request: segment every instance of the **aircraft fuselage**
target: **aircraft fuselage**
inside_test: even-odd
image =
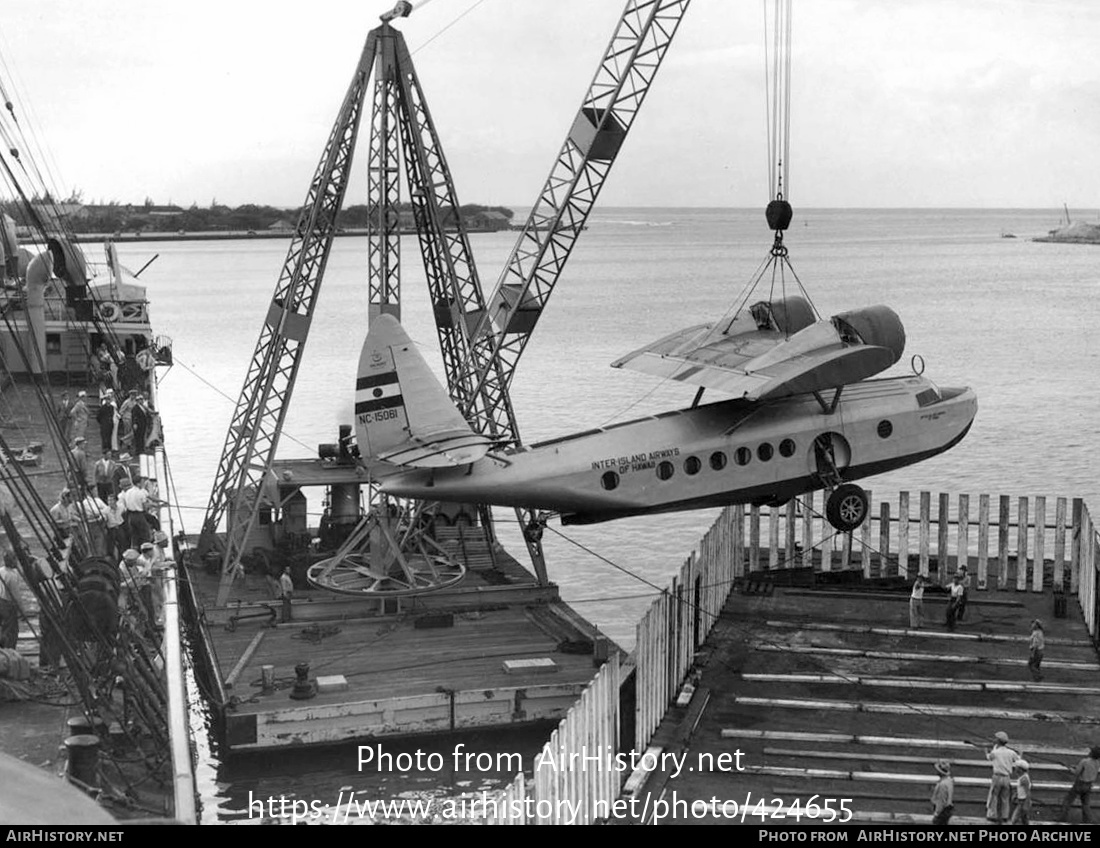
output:
[[[629,516],[771,500],[778,502],[823,487],[822,444],[844,481],[852,481],[915,463],[948,449],[966,435],[978,408],[975,394],[970,388],[940,389],[921,376],[868,380],[846,386],[835,409],[827,414],[814,394],[805,394],[758,402],[731,400],[666,413],[560,438],[506,453],[491,453],[469,466],[441,469],[391,469],[378,475],[383,493],[420,499],[513,506],[561,513],[563,523],[589,523]]]

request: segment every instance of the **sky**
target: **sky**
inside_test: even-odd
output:
[[[36,0],[8,5],[0,22],[0,58],[21,125],[47,152],[54,185],[62,196],[79,190],[85,202],[130,202],[301,205],[368,32],[392,5],[388,0],[187,0]],[[797,207],[997,207],[1094,209],[1100,205],[1100,4],[1093,0],[794,0],[789,200]],[[397,24],[407,41],[462,202],[529,207],[538,195],[623,9],[623,0],[429,0]],[[693,0],[600,198],[601,205],[754,207],[768,200],[763,0]],[[367,134],[362,133],[347,204],[365,201]]]

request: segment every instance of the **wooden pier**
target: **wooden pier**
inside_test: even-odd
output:
[[[295,591],[290,620],[284,622],[281,602],[273,599],[266,579],[250,574],[237,581],[227,606],[213,606],[219,577],[191,569],[190,574],[215,660],[216,688],[223,693],[226,744],[231,752],[426,733],[494,729],[561,720],[597,672],[596,655],[605,658],[619,649],[561,601],[556,585],[543,586],[499,545],[490,550],[483,533],[447,527],[438,538],[455,555],[461,550],[469,570],[457,586],[406,599],[364,600],[319,590]],[[319,691],[307,700],[295,699],[296,666],[308,664],[306,676]],[[264,666],[270,666],[267,690],[264,686]]]
[[[606,724],[620,706],[586,692],[586,708],[568,717],[547,749],[558,761],[597,743],[631,754],[640,767],[620,776],[612,793],[599,783],[599,771],[559,780],[537,768],[533,787],[516,778],[494,822],[566,822],[562,812],[581,809],[571,822],[794,824],[855,822],[927,824],[934,761],[949,759],[956,779],[956,823],[984,823],[990,769],[982,748],[1002,729],[1031,764],[1036,807],[1031,821],[1053,821],[1070,781],[1071,768],[1100,737],[1100,671],[1096,582],[1100,545],[1089,511],[1083,501],[1025,497],[920,493],[881,504],[854,536],[836,536],[814,509],[813,499],[775,509],[732,507],[724,511],[638,625],[634,662],[634,739],[622,738],[625,723]],[[943,624],[946,594],[934,585],[925,594],[926,625],[909,629],[909,585],[918,572],[945,584],[964,561],[975,576],[965,621],[950,632]],[[1046,625],[1047,645],[1042,681],[1032,680],[1027,663],[1030,622],[1037,617]],[[673,756],[693,767],[675,770]],[[837,816],[840,800],[851,813]]]

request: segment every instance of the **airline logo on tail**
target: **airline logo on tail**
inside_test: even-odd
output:
[[[381,462],[412,467],[442,467],[472,463],[485,455],[492,443],[485,437],[472,431],[398,321],[388,314],[373,319],[362,350],[356,386],[355,412],[360,453],[368,464]]]

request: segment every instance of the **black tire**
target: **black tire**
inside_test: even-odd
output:
[[[860,526],[867,518],[869,511],[869,500],[865,491],[857,485],[849,483],[837,487],[829,496],[826,506],[826,517],[830,524],[837,530],[841,532],[851,532]]]

